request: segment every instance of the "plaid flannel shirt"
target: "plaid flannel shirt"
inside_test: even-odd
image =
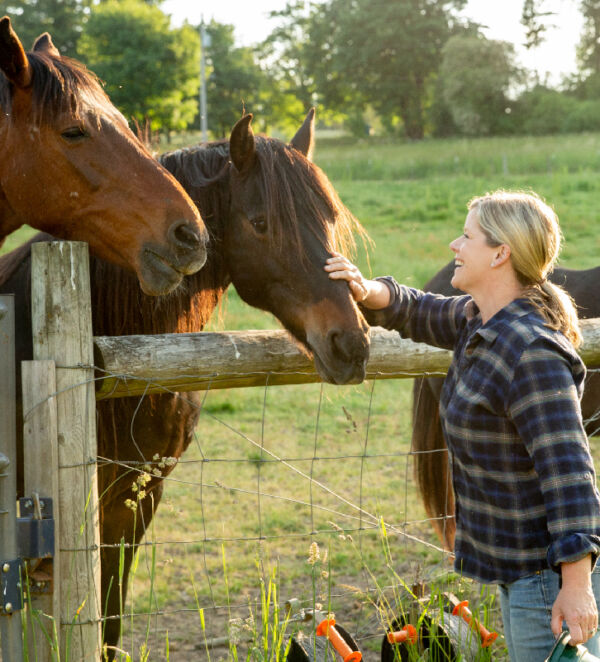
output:
[[[460,573],[486,583],[507,583],[549,567],[559,572],[561,562],[576,561],[590,553],[594,563],[600,551],[600,497],[581,415],[580,403],[586,367],[564,335],[547,327],[533,305],[525,299],[516,299],[483,325],[478,309],[469,296],[444,297],[401,286],[390,277],[384,277],[393,297],[389,306],[376,312],[362,308],[368,323],[398,330],[402,336],[455,351],[453,361],[445,380],[440,403],[440,413],[451,462],[456,505],[455,567]]]

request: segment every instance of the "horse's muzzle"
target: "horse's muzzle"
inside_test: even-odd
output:
[[[368,333],[364,333],[360,330],[352,330],[332,329],[327,332],[325,338],[321,339],[309,336],[308,343],[313,352],[315,365],[319,374],[326,382],[340,385],[361,383],[365,379],[367,362],[369,357],[370,342]]]

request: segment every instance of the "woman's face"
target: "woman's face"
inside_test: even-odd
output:
[[[467,214],[463,234],[450,243],[450,248],[455,254],[455,268],[451,283],[455,288],[472,295],[484,287],[492,268],[492,263],[498,251],[498,247],[492,247],[488,245],[485,235],[479,226],[477,210],[473,209]]]

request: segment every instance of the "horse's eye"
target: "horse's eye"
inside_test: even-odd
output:
[[[89,135],[84,129],[79,126],[75,126],[67,129],[60,134],[66,140],[70,142],[75,142],[81,140],[85,138]]]
[[[262,234],[266,233],[267,229],[267,222],[265,216],[259,216],[248,220],[250,220],[253,228],[257,233]]]

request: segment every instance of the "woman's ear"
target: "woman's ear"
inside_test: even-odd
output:
[[[492,267],[501,265],[508,261],[510,257],[511,251],[509,246],[505,244],[501,244],[498,248],[494,257],[491,264]]]

